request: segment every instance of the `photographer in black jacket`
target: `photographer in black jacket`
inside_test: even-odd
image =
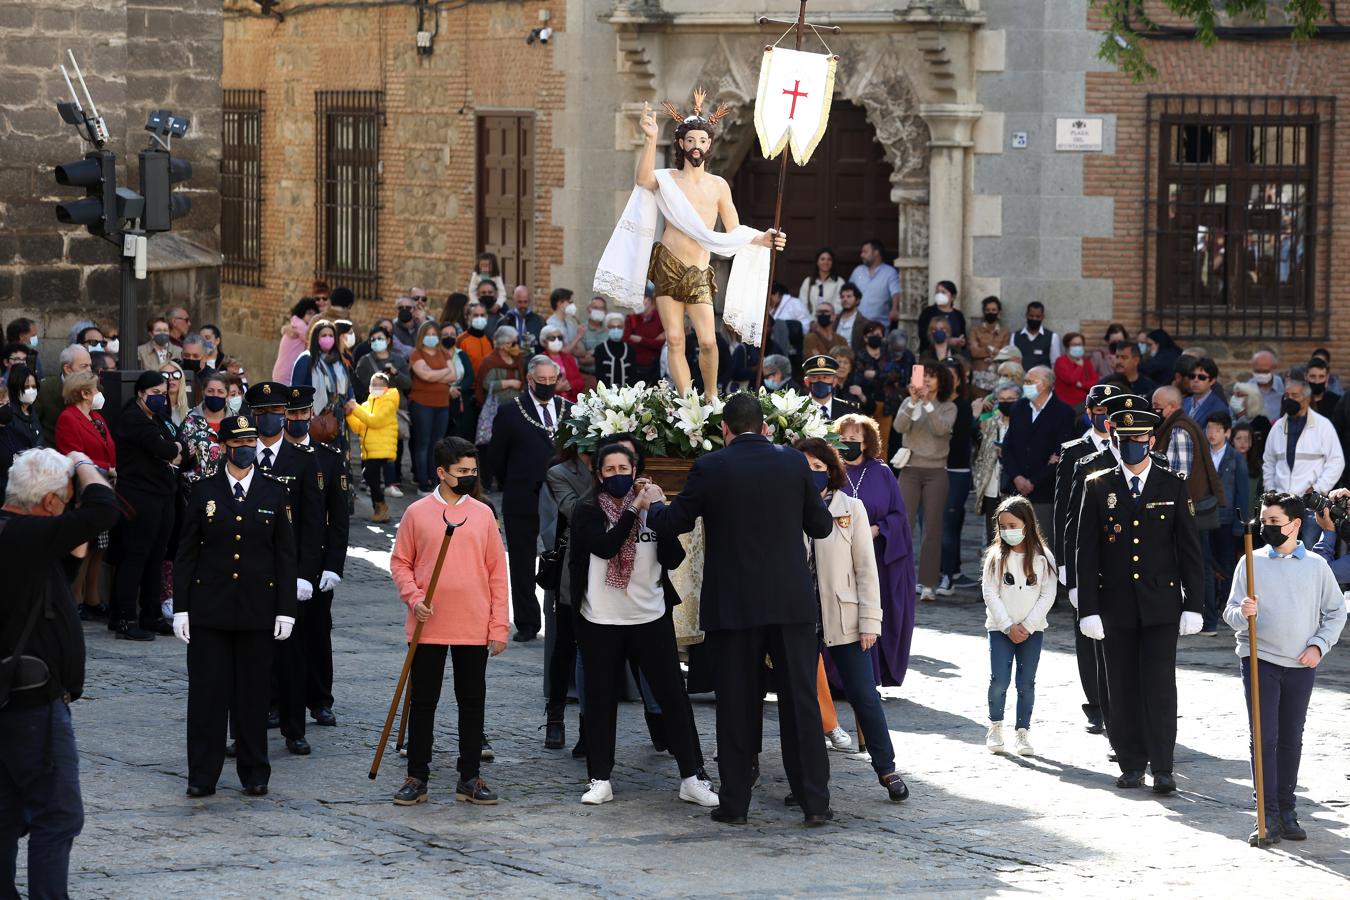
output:
[[[0,896],[19,896],[13,877],[20,834],[28,833],[28,894],[33,897],[66,897],[70,849],[83,824],[77,752],[68,703],[82,694],[85,664],[83,634],[63,563],[71,554],[114,526],[119,518],[116,496],[89,457],[76,451],[66,456],[46,447],[20,453],[12,466],[0,518],[0,571],[6,572],[5,602],[0,604],[0,659],[23,657],[18,667],[0,666],[0,834]]]

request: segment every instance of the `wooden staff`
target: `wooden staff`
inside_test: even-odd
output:
[[[1264,804],[1265,795],[1264,786],[1257,648],[1257,628],[1256,615],[1247,617],[1249,644],[1250,709],[1251,729],[1253,744],[1253,766],[1256,798],[1258,846],[1265,845],[1268,840]],[[1244,544],[1247,596],[1256,599],[1252,531],[1260,520],[1254,520],[1244,532]]]
[[[410,690],[405,694],[399,721],[399,728],[396,743],[396,752],[402,751],[405,745],[404,740],[407,721],[409,716],[411,691]]]
[[[376,779],[381,761],[392,729],[394,718],[399,709],[399,704],[409,677],[411,667],[425,622],[420,620],[416,624],[405,658],[396,689],[368,776],[372,780]],[[436,588],[455,528],[464,523],[450,523],[443,513],[446,528],[424,600],[428,608],[432,607]],[[406,720],[408,707],[405,703],[403,712]],[[401,745],[403,730],[401,726],[399,740]]]

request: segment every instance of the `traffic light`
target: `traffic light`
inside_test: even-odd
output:
[[[61,186],[83,187],[86,195],[83,199],[57,204],[56,215],[59,223],[85,225],[91,234],[102,236],[117,231],[118,195],[116,184],[115,157],[110,151],[95,150],[88,153],[83,159],[55,167],[56,182]]]
[[[187,180],[193,174],[190,162],[180,158],[172,158],[168,151],[156,149],[141,150],[139,155],[140,167],[141,193],[144,198],[143,229],[148,233],[169,231],[173,219],[187,214],[191,207],[191,199],[182,194],[173,192],[173,184]]]

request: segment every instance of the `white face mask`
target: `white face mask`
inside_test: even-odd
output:
[[[484,316],[475,316],[470,323],[471,327],[476,330],[481,331],[485,330],[487,326],[487,318]]]
[[[565,307],[564,312],[565,316],[574,318],[577,313],[577,308],[574,303],[570,303]]]
[[[375,397],[379,397],[385,394],[387,388],[383,386],[371,386],[369,392],[370,396]]]
[[[355,333],[349,332],[342,335],[342,342],[344,347],[350,348],[355,345]]]
[[[1245,399],[1240,395],[1234,395],[1229,402],[1230,409],[1236,414],[1241,414],[1245,409]]]
[[[1010,546],[1014,547],[1019,545],[1023,542],[1025,535],[1025,530],[1020,527],[1015,529],[1000,529],[1000,535],[1001,539]]]
[[[104,407],[105,397],[102,392],[96,392],[92,399],[92,409],[96,411],[100,410]]]
[[[238,395],[227,397],[226,404],[226,409],[230,415],[238,414],[242,405],[242,396]]]
[[[548,350],[555,353],[561,351],[564,343],[558,339],[552,339],[547,342],[546,346]]]
[[[35,388],[28,388],[21,391],[20,396],[20,402],[27,405],[31,405],[36,401],[38,394],[38,390]]]
[[[949,306],[951,302],[951,298],[945,292],[939,291],[933,295],[933,303],[938,306],[943,307]]]
[[[1269,384],[1273,381],[1273,373],[1270,372],[1260,373],[1253,372],[1253,381],[1258,384],[1264,385]]]
[[[604,310],[592,309],[589,314],[590,321],[596,323],[603,323],[606,314]]]
[[[107,352],[115,354],[120,350],[120,339],[112,339],[107,342],[106,347]]]

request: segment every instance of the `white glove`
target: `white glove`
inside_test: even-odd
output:
[[[173,631],[174,635],[186,644],[190,642],[189,623],[189,614],[186,612],[175,612],[173,615]]]
[[[1182,611],[1179,624],[1179,635],[1185,636],[1198,634],[1203,629],[1203,619],[1202,614],[1188,611]]]
[[[342,578],[332,571],[324,570],[321,575],[319,583],[319,590],[322,592],[332,591],[341,583]]]
[[[1072,607],[1076,610],[1078,609],[1078,587],[1068,589],[1068,596]]]
[[[1058,579],[1061,585],[1067,586],[1067,568],[1064,564],[1058,567]]]
[[[294,618],[286,616],[277,616],[275,619],[274,632],[274,640],[284,641],[289,638],[292,632],[295,621]]]
[[[308,580],[301,578],[297,578],[297,600],[301,602],[307,601],[311,599],[313,595],[313,585]]]
[[[1104,640],[1104,628],[1100,615],[1093,615],[1082,618],[1079,623],[1079,629],[1083,635],[1093,640],[1099,641]]]

